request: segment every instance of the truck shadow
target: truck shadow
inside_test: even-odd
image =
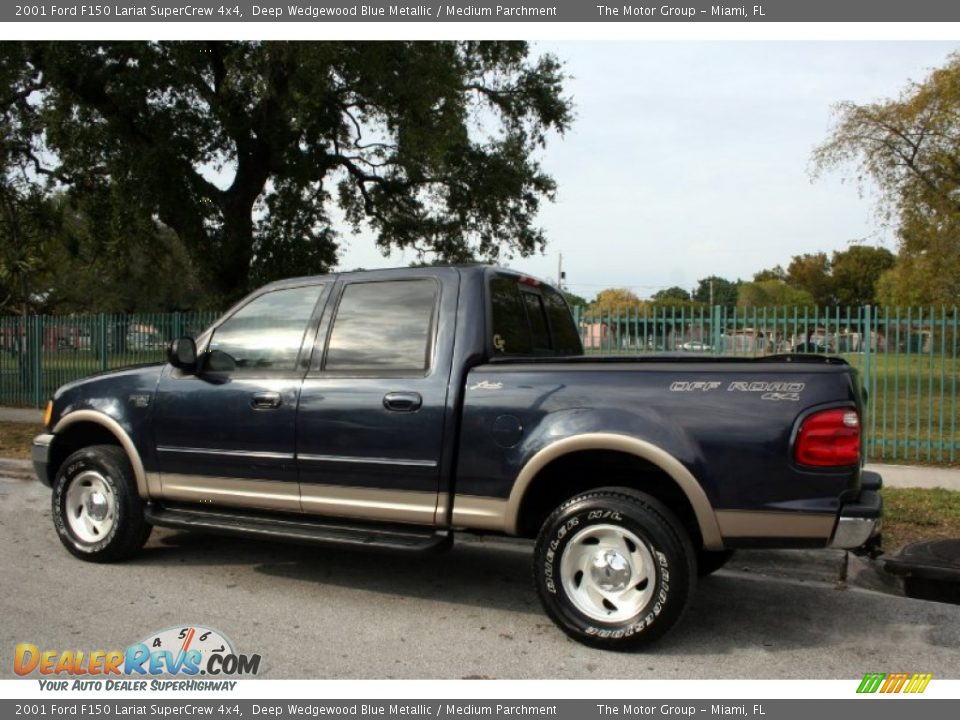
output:
[[[265,542],[190,533],[163,533],[152,542],[139,562],[166,565],[243,567],[284,582],[275,586],[280,593],[287,584],[329,586],[385,595],[400,601],[414,599],[524,614],[520,624],[529,624],[532,634],[555,633],[542,611],[531,580],[531,543],[468,539],[446,554],[402,555],[362,550],[356,551]],[[892,628],[907,643],[952,648],[960,646],[960,613],[952,608],[829,584],[737,571],[723,571],[701,581],[684,621],[649,651],[661,656],[721,655],[749,648],[773,654],[793,649],[836,647],[889,646]],[[578,650],[590,654],[598,652],[573,644]],[[556,630],[556,640],[566,640]]]
[[[159,564],[246,566],[258,573],[300,584],[330,585],[406,598],[416,598],[535,614],[542,614],[531,580],[531,543],[499,542],[489,548],[485,541],[458,542],[449,552],[416,554],[391,553],[372,549],[311,546],[250,540],[197,533],[163,531],[147,548],[140,561]]]

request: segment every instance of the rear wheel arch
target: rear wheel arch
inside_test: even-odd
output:
[[[64,460],[77,450],[94,445],[115,445],[120,447],[125,453],[133,471],[139,496],[145,499],[149,497],[147,476],[139,452],[125,429],[113,418],[101,412],[90,410],[77,410],[62,417],[53,429],[54,439],[51,444],[51,460],[48,470],[51,480],[55,477]]]
[[[723,550],[723,542],[714,511],[706,494],[697,480],[677,459],[656,445],[633,437],[611,433],[592,433],[563,439],[537,452],[527,463],[517,478],[507,502],[505,528],[510,535],[535,536],[541,523],[559,503],[576,494],[597,488],[617,485],[652,494],[688,522],[693,541],[697,546],[710,550]],[[611,462],[622,470],[619,477],[588,476],[570,478],[585,464],[595,466],[597,462]],[[600,471],[610,465],[603,464]]]

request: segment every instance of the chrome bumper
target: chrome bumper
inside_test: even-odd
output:
[[[846,503],[842,506],[834,533],[828,547],[852,550],[860,549],[868,545],[877,546],[882,523],[883,507],[879,492],[882,487],[882,480],[879,474],[871,472],[863,472],[860,495],[856,502]]]
[[[881,522],[880,518],[866,518],[840,517],[829,547],[844,549],[856,549],[865,545],[880,532]]]

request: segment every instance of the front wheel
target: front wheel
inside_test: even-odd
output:
[[[568,635],[585,644],[612,650],[630,650],[654,640],[669,630],[681,617],[689,602],[696,583],[696,557],[691,543],[681,524],[664,505],[651,496],[627,489],[612,488],[589,492],[566,501],[546,519],[538,536],[534,554],[534,576],[539,596],[548,615]]]
[[[81,559],[97,562],[111,562],[127,558],[142,548],[152,528],[146,521],[130,462],[121,448],[110,445],[99,445],[81,449],[70,455],[59,468],[53,485],[52,514],[59,538],[68,551]]]

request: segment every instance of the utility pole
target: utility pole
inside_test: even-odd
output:
[[[560,253],[558,257],[557,285],[558,289],[562,291],[563,289],[563,283],[564,277],[562,269],[562,253]]]
[[[710,301],[709,303],[711,307],[714,305],[714,282],[712,278],[709,281],[709,287]]]

